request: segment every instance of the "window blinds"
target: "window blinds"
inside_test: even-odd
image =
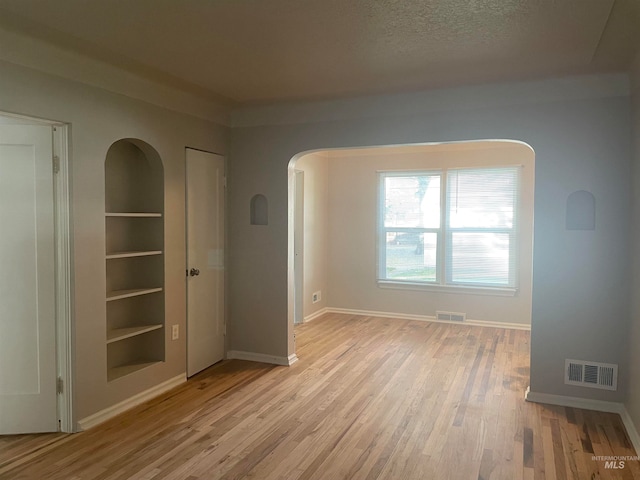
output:
[[[493,168],[461,169],[449,170],[447,174],[445,226],[445,259],[446,283],[451,284],[486,286],[516,287],[518,198],[520,186],[520,167],[497,167]]]

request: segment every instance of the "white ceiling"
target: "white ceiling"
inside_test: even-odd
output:
[[[0,0],[0,26],[26,33],[119,66],[150,79],[209,96],[220,96],[243,105],[287,100],[328,98],[377,93],[400,92],[433,88],[584,73],[625,71],[634,54],[640,26],[639,0],[58,0]]]

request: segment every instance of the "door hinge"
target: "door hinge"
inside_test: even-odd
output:
[[[57,377],[56,387],[57,393],[57,394],[61,395],[64,391],[64,382],[62,377]]]
[[[223,178],[223,187],[226,188],[227,188],[227,178],[225,175]]]
[[[56,155],[54,156],[53,157],[53,172],[55,173],[59,173],[60,169],[60,158]]]

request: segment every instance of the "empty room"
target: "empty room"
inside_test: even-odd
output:
[[[456,479],[623,479],[640,478],[640,190],[640,4],[635,0],[454,1],[134,0],[0,0],[0,467],[0,479]]]

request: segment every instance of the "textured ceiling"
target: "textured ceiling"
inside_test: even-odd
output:
[[[429,89],[450,85],[460,85],[626,69],[638,43],[638,0],[108,0],[0,0],[0,25],[102,59],[149,78],[201,93],[218,95],[240,103],[253,103]]]

